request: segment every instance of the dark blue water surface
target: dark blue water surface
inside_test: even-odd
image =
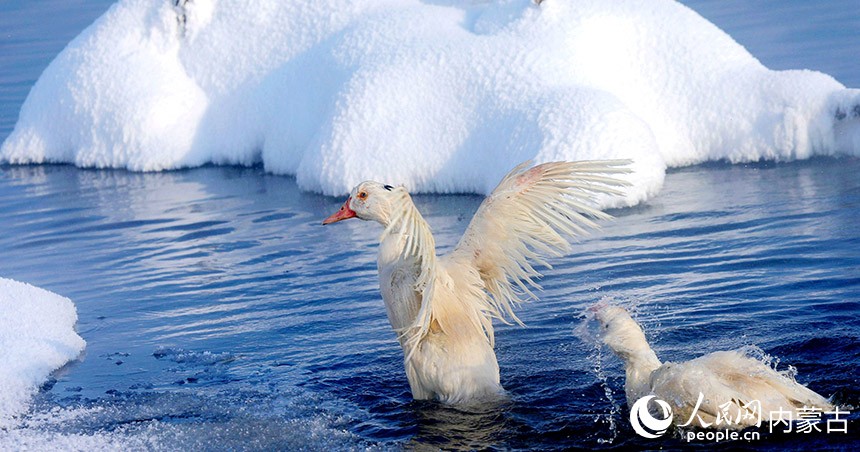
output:
[[[519,310],[527,328],[498,326],[497,351],[508,402],[465,409],[412,401],[402,367],[402,354],[384,314],[374,265],[379,226],[355,221],[322,228],[320,220],[338,208],[339,200],[299,191],[293,178],[265,174],[261,168],[212,167],[148,174],[51,166],[0,166],[0,276],[30,283],[72,298],[79,312],[78,332],[88,342],[84,356],[57,372],[39,393],[21,429],[0,433],[0,448],[219,450],[299,450],[428,448],[465,449],[675,448],[691,446],[675,437],[653,440],[637,437],[627,423],[621,362],[576,333],[587,305],[606,299],[632,307],[661,359],[680,361],[711,351],[754,345],[798,370],[798,380],[851,411],[849,433],[768,435],[756,442],[722,446],[810,450],[858,447],[860,388],[860,158],[822,159],[791,163],[742,165],[712,164],[671,171],[659,196],[642,206],[614,211],[618,219],[576,245],[573,255],[552,261],[555,268],[546,272],[541,300]],[[827,71],[849,86],[860,86],[860,9],[853,0],[812,7],[806,2],[687,2],[738,39],[771,68],[808,67]],[[112,2],[54,0],[0,5],[0,141],[8,135],[29,87],[57,52]],[[433,228],[441,253],[453,247],[482,198],[476,196],[418,196],[415,200]]]

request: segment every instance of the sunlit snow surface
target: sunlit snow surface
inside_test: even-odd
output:
[[[0,431],[16,424],[16,417],[27,410],[30,400],[51,372],[77,357],[84,348],[85,342],[74,330],[77,317],[75,306],[69,299],[33,286],[0,277],[0,364]]]
[[[364,178],[406,185],[415,192],[489,192],[507,170],[524,160],[635,159],[634,186],[624,203],[632,205],[658,192],[667,168],[726,158],[731,162],[802,159],[818,154],[860,154],[860,97],[827,75],[811,71],[770,71],[726,34],[688,8],[671,1],[529,1],[470,2],[398,0],[283,2],[279,1],[193,0],[178,8],[168,1],[122,0],[76,38],[43,73],[23,106],[18,124],[0,151],[5,162],[72,162],[79,166],[158,170],[217,163],[248,164],[261,161],[269,172],[296,175],[301,189],[340,195]]]

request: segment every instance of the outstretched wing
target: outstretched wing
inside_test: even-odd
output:
[[[545,258],[561,255],[569,250],[568,237],[578,236],[598,227],[594,220],[604,220],[612,217],[596,209],[593,200],[599,194],[623,195],[621,189],[630,185],[614,176],[629,173],[630,160],[607,160],[603,161],[558,162],[545,163],[529,168],[532,162],[526,162],[514,168],[482,203],[457,246],[451,253],[457,260],[469,262],[478,271],[486,289],[493,299],[490,314],[504,321],[508,317],[517,323],[521,323],[512,310],[513,306],[528,298],[536,298],[531,290],[541,288],[534,279],[542,275],[534,268],[534,263],[550,267]]]

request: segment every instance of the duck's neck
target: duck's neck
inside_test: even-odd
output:
[[[626,368],[626,373],[625,394],[629,404],[650,393],[651,389],[650,379],[652,372],[660,367],[661,363],[656,354],[644,340],[644,335],[642,346],[626,351],[622,357],[625,362]]]
[[[389,217],[383,223],[385,229],[380,239],[378,266],[380,278],[380,286],[386,306],[390,323],[395,330],[401,333],[426,321],[429,327],[429,311],[423,302],[423,298],[431,293],[435,268],[435,242],[429,227],[413,203],[408,193],[404,192],[392,201]],[[401,342],[404,338],[411,335],[402,335]]]
[[[391,202],[389,215],[383,223],[385,229],[380,239],[383,243],[388,242],[396,245],[394,250],[397,251],[398,257],[405,256],[413,256],[425,260],[429,263],[435,262],[435,242],[429,226],[415,206],[409,194],[401,191]]]

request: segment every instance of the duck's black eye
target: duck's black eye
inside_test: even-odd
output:
[[[392,191],[394,187],[390,185],[385,184],[383,188],[389,191]]]

